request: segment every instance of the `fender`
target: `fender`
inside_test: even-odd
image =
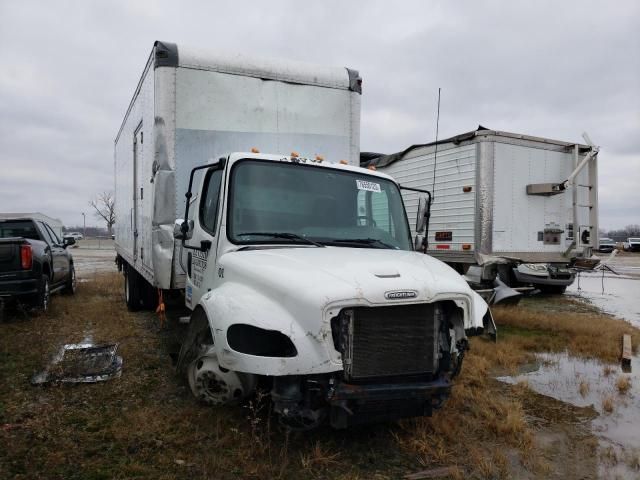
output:
[[[235,371],[272,376],[327,373],[342,370],[342,362],[334,360],[341,355],[335,351],[330,331],[329,320],[324,318],[322,310],[304,312],[308,323],[309,316],[316,316],[314,324],[318,326],[318,331],[306,331],[297,317],[301,312],[295,313],[286,309],[281,303],[244,284],[228,282],[202,296],[199,304],[206,313],[214,341],[214,348],[221,366]],[[230,326],[235,324],[243,324],[269,331],[279,332],[291,340],[297,352],[294,357],[270,357],[253,355],[236,351],[229,346],[227,332]]]

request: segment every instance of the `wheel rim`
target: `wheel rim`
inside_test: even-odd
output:
[[[222,405],[236,402],[246,396],[246,392],[238,375],[234,372],[222,368],[218,365],[216,357],[201,357],[190,364],[187,372],[189,384],[194,395],[197,398],[202,402],[209,405]]]

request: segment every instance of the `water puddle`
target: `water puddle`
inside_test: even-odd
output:
[[[640,275],[634,274],[631,267],[615,267],[615,269],[619,275],[608,272],[581,272],[579,277],[567,290],[567,294],[577,299],[586,301],[596,306],[607,313],[627,321],[640,328],[640,303],[637,298],[640,291]]]
[[[599,456],[600,474],[601,478],[640,478],[640,357],[633,357],[631,373],[624,373],[620,366],[604,364],[596,360],[576,358],[564,353],[556,354],[544,353],[536,355],[538,368],[516,376],[499,377],[498,380],[511,384],[526,382],[531,389],[540,394],[580,407],[592,407],[600,414],[591,421],[591,429],[599,440],[600,458]]]

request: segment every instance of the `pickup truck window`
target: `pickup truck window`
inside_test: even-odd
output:
[[[50,245],[52,245],[56,243],[52,237],[51,238],[51,233],[47,230],[46,225],[42,222],[37,222],[39,223],[39,227],[43,236],[44,236],[45,241]]]
[[[34,224],[31,220],[15,220],[13,221],[0,221],[0,238],[21,237],[34,240],[42,240]]]
[[[332,169],[302,164],[278,163],[255,160],[243,160],[234,166],[231,173],[227,224],[229,240],[238,244],[275,243],[288,243],[305,244],[304,239],[282,238],[283,233],[294,234],[327,245],[366,248],[387,248],[411,250],[411,241],[401,196],[397,185],[389,180],[364,173]],[[266,235],[270,232],[274,233],[274,239],[269,239]]]
[[[45,223],[43,223],[44,226],[47,232],[54,244],[59,245],[62,243],[57,235],[49,225]]]

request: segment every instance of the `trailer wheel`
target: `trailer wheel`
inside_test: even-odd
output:
[[[129,311],[137,311],[140,309],[142,300],[141,295],[141,284],[139,276],[136,271],[127,266],[124,270],[124,285],[125,301]]]
[[[560,295],[565,293],[567,287],[566,286],[558,285],[551,285],[533,284],[533,286],[541,291],[542,293],[547,294],[551,294]]]

